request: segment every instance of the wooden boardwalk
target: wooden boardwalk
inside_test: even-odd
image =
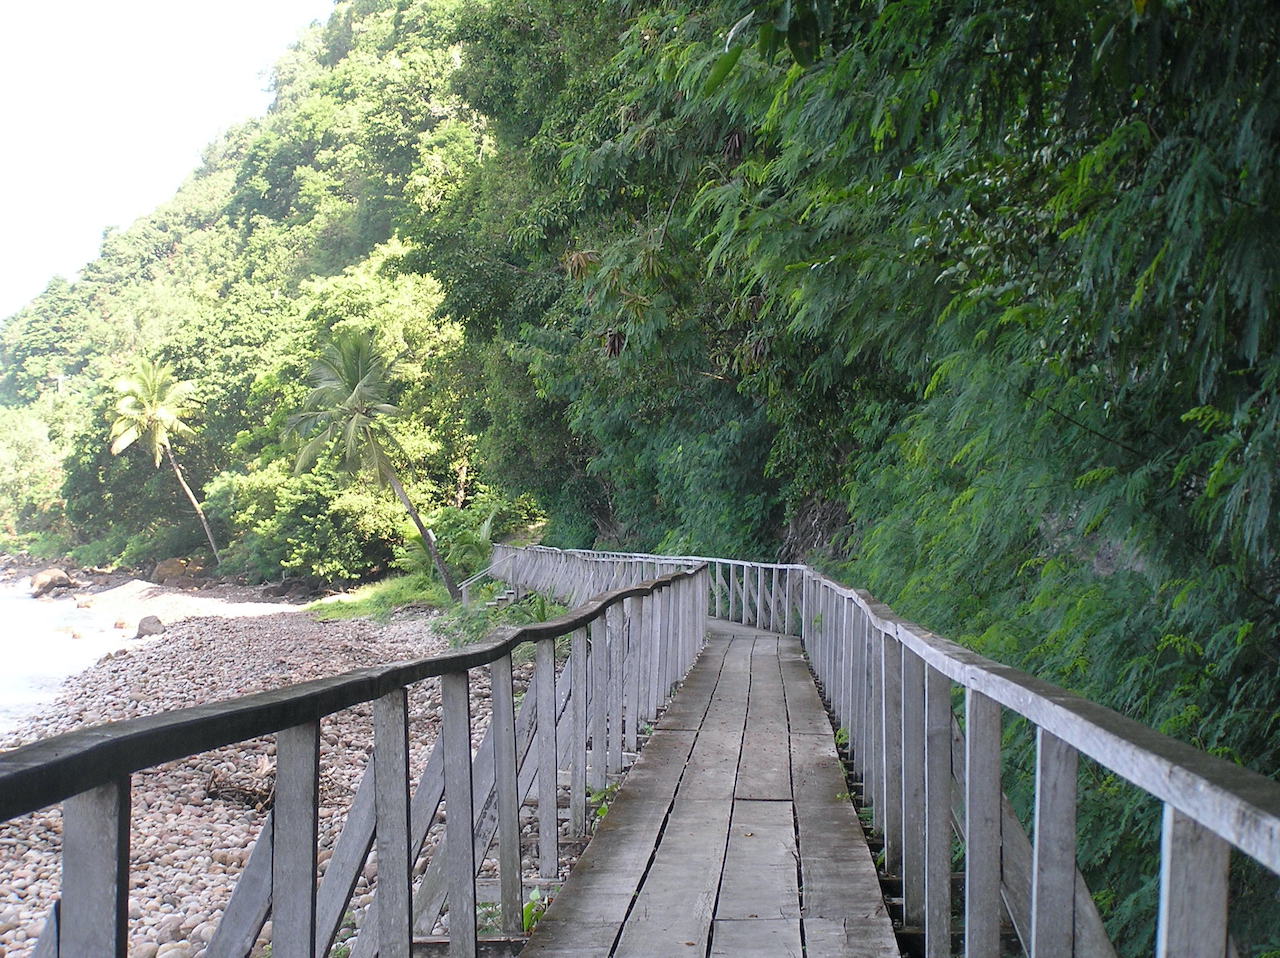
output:
[[[710,640],[655,730],[585,852],[521,954],[525,956],[648,958],[673,955],[724,956],[895,958],[899,953],[865,837],[849,799],[829,722],[796,639],[730,623],[712,622]]]

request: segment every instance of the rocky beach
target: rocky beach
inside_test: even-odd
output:
[[[381,624],[365,620],[325,622],[296,606],[262,600],[261,589],[219,584],[196,592],[135,581],[97,583],[80,598],[130,627],[146,615],[157,615],[167,627],[163,635],[127,640],[121,648],[65,682],[55,701],[0,739],[0,751],[78,728],[200,704],[393,661],[419,658],[445,650],[448,644],[432,631],[432,614],[414,610]],[[274,743],[259,738],[142,771],[133,777],[133,829],[131,842],[130,955],[140,958],[201,958],[265,818],[261,800],[269,792],[274,772]],[[61,812],[56,805],[0,826],[0,958],[30,955],[59,887]],[[322,872],[372,749],[371,707],[363,705],[325,718],[321,730],[320,862]],[[429,679],[410,690],[411,775],[419,776],[439,730],[440,699],[437,682]],[[371,861],[358,881],[349,920],[339,939],[352,937],[370,899],[377,864]],[[477,741],[488,719],[488,679],[473,673],[472,702]],[[518,670],[517,692],[528,683],[528,666]],[[256,952],[270,940],[269,922]]]

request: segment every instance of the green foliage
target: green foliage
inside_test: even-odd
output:
[[[321,600],[307,607],[322,620],[340,620],[356,618],[368,618],[381,622],[387,621],[392,614],[407,607],[446,608],[451,600],[442,585],[425,577],[407,575],[389,577],[357,588],[330,599]]]

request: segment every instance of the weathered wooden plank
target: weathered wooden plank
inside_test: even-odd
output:
[[[623,726],[623,750],[634,753],[638,748],[638,728],[640,708],[640,652],[642,644],[643,616],[642,602],[638,599],[626,599],[624,603],[623,627],[624,665],[624,695],[622,716]]]
[[[588,713],[588,720],[590,743],[589,754],[588,787],[596,792],[604,790],[607,783],[606,760],[607,744],[608,696],[608,665],[609,661],[607,628],[604,614],[590,623],[590,689]]]
[[[925,920],[925,838],[926,831],[925,774],[925,668],[922,659],[901,646],[901,739],[902,771],[901,811],[902,833],[902,868],[905,923],[912,926],[923,927]]]
[[[722,920],[717,917],[713,926],[710,958],[801,958],[803,951],[799,919]]]
[[[30,958],[59,958],[60,913],[61,905],[60,900],[55,899],[52,905],[35,947]]]
[[[950,680],[943,674],[925,665],[926,678],[925,689],[925,891],[926,901],[924,921],[926,958],[951,958],[951,867],[952,833],[950,818],[952,795],[952,748],[951,735],[953,720]]]
[[[805,918],[802,922],[807,952],[810,958],[899,958],[900,953],[895,942],[886,941],[881,935],[867,936],[865,920],[855,917],[842,919]],[[879,912],[866,916],[866,921],[879,924]]]
[[[407,691],[401,688],[375,701],[373,714],[376,823],[376,837],[378,860],[377,920],[381,945],[379,958],[409,958],[411,943],[411,907],[410,806],[408,770]]]
[[[862,923],[862,935],[870,942],[883,942],[896,949],[892,928],[880,891],[879,879],[859,821],[848,796],[846,781],[830,734],[824,736],[795,734],[791,737],[794,800],[803,888],[802,909],[804,918],[823,918]]]
[[[519,934],[523,932],[523,892],[515,720],[511,656],[505,656],[491,665],[491,726],[494,751],[495,781],[498,821],[498,864],[500,887],[500,924],[506,934]]]
[[[779,664],[777,641],[757,640],[750,659],[751,671],[746,722],[734,794],[737,799],[791,800],[791,777],[787,714],[783,683]]]
[[[319,721],[313,721],[277,733],[277,765],[272,882],[272,952],[282,958],[312,958],[315,954],[319,755]]]
[[[792,734],[831,734],[831,728],[807,665],[801,656],[798,644],[795,640],[779,642],[779,663],[787,711],[788,726]]]
[[[1161,850],[1160,908],[1157,929],[1157,958],[1219,958],[1227,953],[1228,872],[1230,845],[1192,819],[1166,804],[1164,808]]]
[[[998,958],[1001,909],[1000,891],[1001,881],[1000,859],[1001,845],[1001,712],[998,703],[970,688],[966,691],[965,774],[965,958]]]
[[[712,641],[683,683],[679,695],[671,702],[658,724],[658,729],[675,730],[695,730],[700,727],[715,691],[722,665],[730,647],[730,640],[717,638]]]
[[[556,729],[557,717],[555,680],[554,639],[546,639],[539,642],[535,653],[537,716],[536,748],[537,752],[539,875],[544,878],[556,878],[559,871],[559,854],[557,808],[557,786],[558,782]]]
[[[625,690],[625,633],[622,607],[616,604],[606,612],[606,626],[609,637],[609,663],[607,740],[607,771],[613,775],[622,770],[624,694]]]
[[[461,671],[441,676],[443,719],[440,741],[444,750],[445,776],[445,798],[448,815],[446,824],[445,851],[447,858],[450,953],[453,958],[476,958],[476,940],[475,854],[473,846],[473,819],[471,729],[468,673]]]
[[[269,812],[264,820],[249,860],[239,878],[232,896],[206,951],[206,958],[242,958],[250,952],[264,925],[271,906],[272,852],[273,846],[274,812]]]
[[[696,737],[696,732],[677,730],[656,732],[628,774],[627,784],[614,801],[597,832],[569,876],[568,881],[536,929],[523,954],[527,958],[576,954],[572,949],[586,941],[604,946],[603,954],[607,955],[626,915],[649,862]]]
[[[584,835],[586,830],[587,750],[587,634],[585,629],[577,629],[571,635],[569,667],[572,689],[571,697],[570,810],[571,827],[575,835]]]
[[[122,958],[126,955],[129,876],[130,806],[130,778],[124,777],[73,796],[63,804],[63,848],[62,893],[57,938],[60,955],[86,955]]]
[[[715,913],[715,919],[796,919],[800,916],[800,900],[796,863],[797,852],[792,804],[788,801],[752,801],[734,800],[728,843]]]
[[[1072,954],[1074,938],[1074,911],[1076,867],[1076,804],[1078,752],[1050,733],[1037,728],[1037,755],[1029,958],[1043,958]]]
[[[656,942],[660,942],[663,955],[706,955],[715,900],[722,870],[730,817],[730,803],[726,801],[687,799],[678,793],[651,866],[624,926],[614,958],[652,958]]]
[[[732,640],[724,658],[714,695],[704,715],[695,745],[688,761],[681,786],[680,797],[690,799],[718,799],[728,803],[734,795],[748,706],[751,657],[754,640]]]

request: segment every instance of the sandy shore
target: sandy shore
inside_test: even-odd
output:
[[[363,620],[325,623],[294,606],[260,601],[259,590],[221,585],[202,592],[185,592],[136,581],[101,583],[87,599],[109,615],[157,615],[170,626],[162,637],[132,643],[66,682],[54,706],[0,740],[0,750],[81,727],[224,699],[377,664],[443,652],[447,644],[432,631],[430,615],[415,612],[382,625]],[[248,801],[209,794],[212,781],[268,782],[274,771],[274,743],[260,738],[137,773],[133,779],[133,807],[130,954],[136,958],[200,958],[261,826],[265,814]],[[59,886],[61,814],[56,806],[0,826],[0,958],[30,954]],[[322,722],[321,861],[326,862],[372,748],[371,709],[367,705],[330,716]],[[411,775],[419,776],[439,729],[439,689],[432,679],[410,690]],[[472,691],[477,740],[487,719],[489,691],[484,679],[474,675]],[[377,868],[372,862],[359,879],[353,901],[355,923],[362,921]],[[517,691],[528,682],[528,667],[520,671]],[[269,940],[269,924],[259,945]]]

